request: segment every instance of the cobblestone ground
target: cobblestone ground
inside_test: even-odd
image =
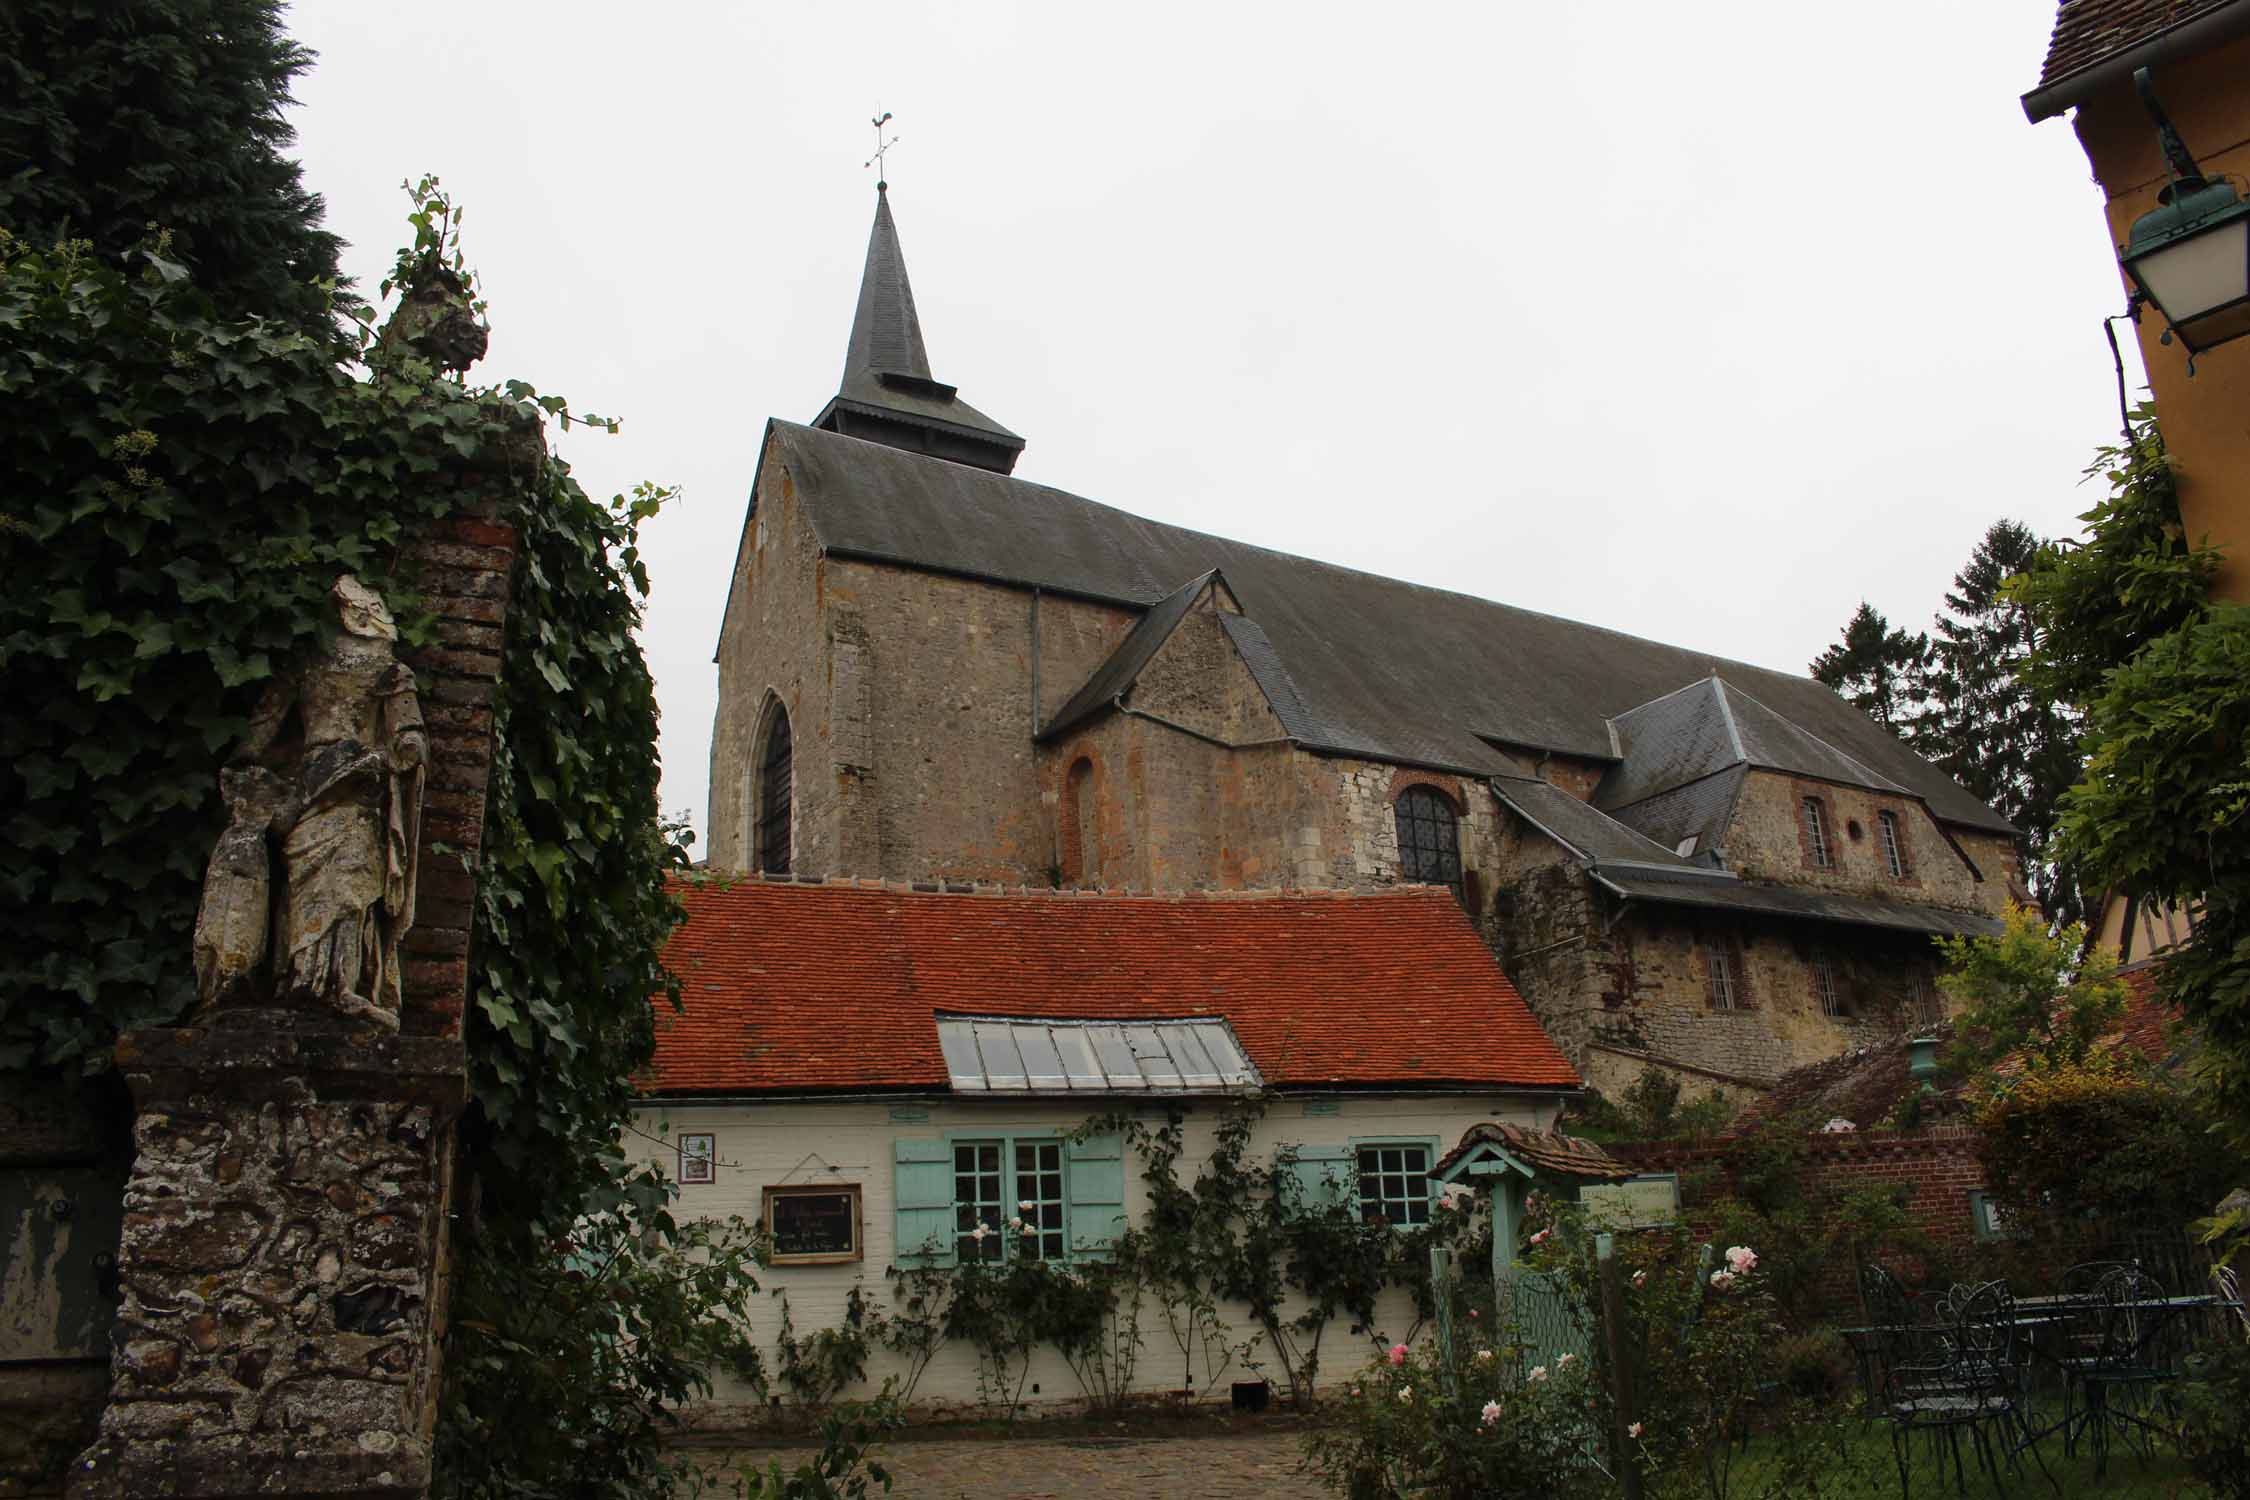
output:
[[[1326,1493],[1312,1475],[1298,1471],[1301,1448],[1295,1433],[1223,1436],[1030,1438],[971,1441],[907,1440],[885,1444],[878,1457],[893,1473],[893,1500],[1138,1500],[1142,1497],[1207,1497],[1211,1500],[1311,1500]],[[760,1467],[775,1457],[788,1469],[807,1455],[798,1450],[745,1449],[742,1460]]]

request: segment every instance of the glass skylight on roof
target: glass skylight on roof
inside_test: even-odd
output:
[[[964,1093],[1107,1094],[1163,1094],[1236,1092],[1262,1087],[1262,1080],[1223,1017],[1122,1021],[975,1017],[940,1014],[935,1022],[953,1090]]]

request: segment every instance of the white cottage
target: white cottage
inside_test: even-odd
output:
[[[679,1213],[762,1220],[775,1237],[767,1290],[785,1294],[797,1336],[840,1322],[854,1290],[877,1309],[892,1306],[890,1267],[921,1260],[1093,1257],[1147,1206],[1138,1163],[1113,1134],[1071,1139],[1087,1119],[1131,1108],[1159,1121],[1175,1105],[1188,1111],[1186,1163],[1198,1159],[1229,1096],[1266,1095],[1253,1151],[1293,1151],[1301,1169],[1340,1181],[1362,1211],[1403,1227],[1428,1222],[1436,1165],[1473,1124],[1502,1121],[1538,1131],[1553,1124],[1579,1081],[1444,888],[1168,896],[747,878],[691,882],[667,961],[684,980],[683,1013],[664,1012],[634,1142],[683,1184]],[[947,1346],[920,1378],[917,1406],[966,1403],[978,1397],[974,1355]],[[1079,1392],[1059,1359],[1042,1350],[1028,1375],[1031,1400],[1071,1399]],[[1384,1309],[1379,1331],[1402,1335],[1414,1318],[1403,1297]],[[1143,1361],[1149,1387],[1178,1388],[1178,1362]],[[897,1370],[879,1347],[869,1361],[866,1395]],[[752,1393],[724,1377],[715,1404],[739,1408]],[[1324,1362],[1335,1373],[1362,1357],[1345,1345]]]

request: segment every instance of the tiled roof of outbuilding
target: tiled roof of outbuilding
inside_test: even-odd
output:
[[[1316,750],[1479,774],[1521,772],[1496,742],[1613,760],[1608,719],[1718,672],[1782,718],[1873,773],[1921,795],[1940,820],[2010,832],[2004,819],[1819,682],[1455,592],[1433,589],[1155,522],[1056,489],[777,420],[768,430],[820,546],[830,554],[1085,596],[1146,609],[1212,568],[1221,569],[1257,639],[1230,627],[1259,681],[1280,673],[1293,689],[1294,710],[1275,704],[1292,736]]]
[[[1007,1017],[1118,1018],[1224,1016],[1268,1085],[1436,1089],[1575,1088],[1579,1081],[1443,887],[1413,887],[1373,894],[1293,893],[1161,897],[1072,892],[927,893],[865,881],[805,885],[751,878],[681,882],[688,918],[666,947],[665,962],[682,978],[682,1012],[659,1009],[657,1053],[642,1086],[664,1095],[948,1090],[948,1074],[932,1016],[938,1011]]]
[[[2229,2],[2225,0],[2062,0],[2039,83],[2042,88],[2080,70],[2140,44],[2171,27]]]

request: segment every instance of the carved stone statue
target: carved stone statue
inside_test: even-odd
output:
[[[331,589],[342,629],[318,654],[270,687],[221,783],[231,819],[210,860],[194,938],[201,1001],[208,1008],[254,1005],[266,1000],[396,1029],[399,1009],[399,942],[411,924],[427,743],[412,671],[394,658],[395,626],[379,595],[347,573]]]

